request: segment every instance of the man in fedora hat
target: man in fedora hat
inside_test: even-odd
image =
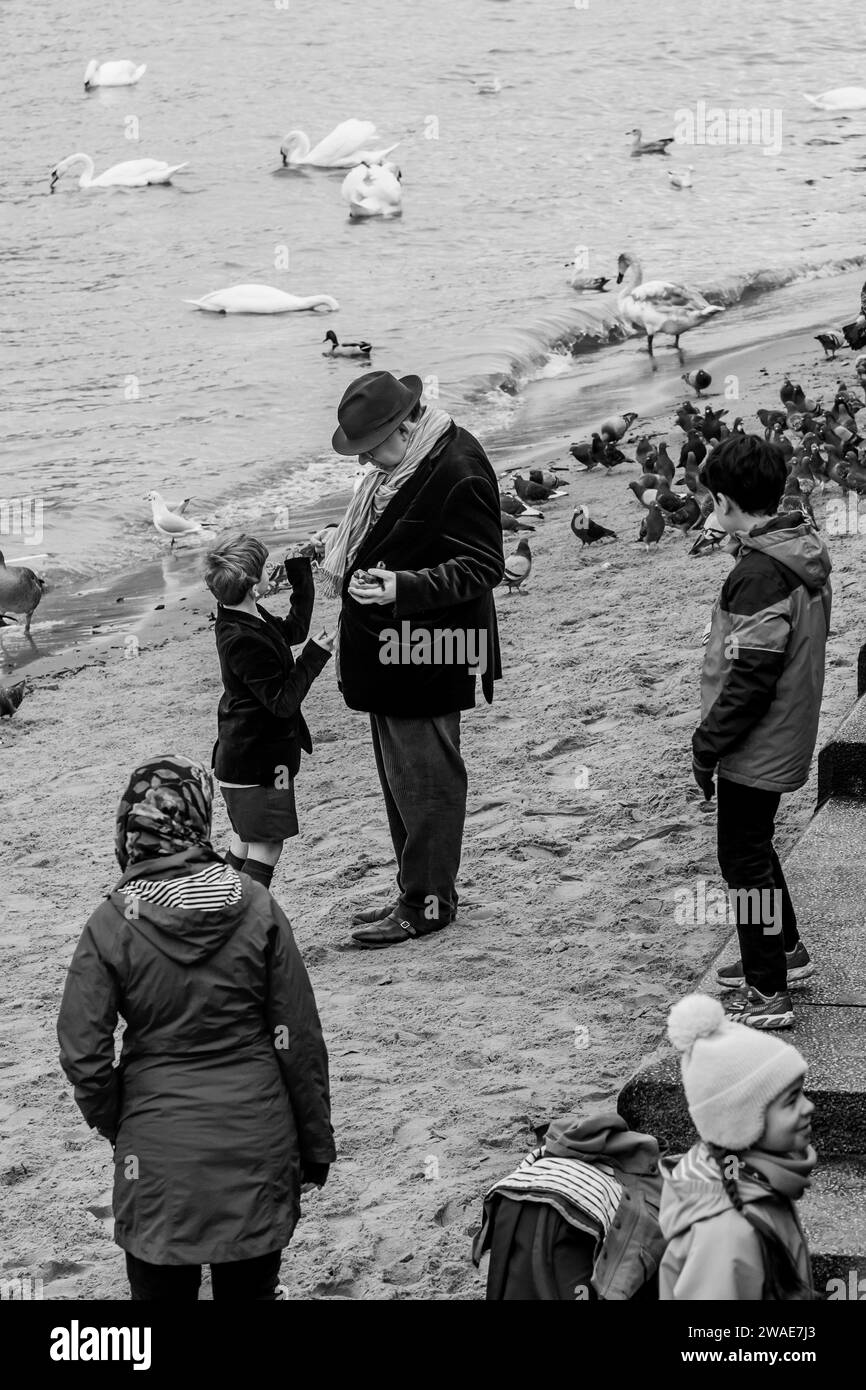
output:
[[[438,407],[421,403],[422,381],[415,375],[398,379],[386,371],[360,375],[342,395],[333,445],[337,452],[371,465],[328,545],[322,571],[326,591],[342,599],[337,656],[338,683],[348,707],[370,715],[373,747],[397,862],[398,901],[354,920],[370,924],[352,934],[360,947],[387,947],[446,927],[455,915],[467,789],[466,769],[460,753],[460,712],[474,706],[476,674],[488,704],[501,669],[493,589],[502,579],[504,563],[497,479],[479,442]]]

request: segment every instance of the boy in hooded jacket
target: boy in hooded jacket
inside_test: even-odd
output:
[[[720,986],[739,991],[727,1011],[745,1025],[762,1029],[790,1027],[795,1020],[788,987],[811,976],[814,967],[800,937],[795,913],[773,841],[776,815],[782,793],[795,791],[806,782],[816,741],[824,678],[825,650],[831,612],[830,559],[825,545],[803,512],[775,514],[787,480],[786,462],[779,448],[752,435],[732,435],[704,462],[700,477],[714,498],[716,520],[729,533],[736,560],[713,611],[703,667],[701,721],[692,738],[694,778],[708,801],[714,793],[714,774],[718,779],[718,859],[735,915],[741,958],[716,972]]]

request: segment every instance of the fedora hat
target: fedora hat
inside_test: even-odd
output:
[[[341,455],[357,455],[374,449],[392,434],[418,403],[424,386],[420,377],[411,375],[398,379],[388,372],[380,371],[367,373],[357,378],[345,391],[337,410],[339,426],[333,436],[332,443],[334,450]]]

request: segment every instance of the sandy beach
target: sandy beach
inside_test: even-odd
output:
[[[635,544],[642,510],[625,487],[638,468],[625,464],[612,476],[574,473],[571,493],[620,538],[582,551],[569,529],[571,499],[552,502],[530,538],[535,564],[524,596],[497,595],[505,674],[491,709],[482,704],[462,720],[470,789],[458,922],[438,937],[368,954],[347,946],[351,911],[388,899],[393,882],[391,852],[365,717],[345,710],[329,667],[304,704],[316,747],[297,780],[302,836],[286,846],[273,891],[289,915],[316,992],[331,1059],[333,1110],[339,1157],[326,1188],[305,1198],[304,1214],[282,1268],[292,1298],[479,1299],[485,1287],[469,1258],[484,1191],[535,1143],[534,1129],[560,1113],[603,1109],[662,1032],[666,1007],[696,980],[721,945],[727,928],[680,927],[673,918],[673,891],[702,877],[718,885],[713,816],[702,809],[690,773],[690,735],[697,718],[702,632],[730,561],[724,553],[689,560],[685,540],[668,532],[656,554]],[[128,770],[145,755],[174,750],[208,760],[215,735],[219,674],[208,614],[214,605],[202,586],[156,613],[140,634],[140,657],[125,660],[122,636],[72,653],[39,674],[17,715],[0,726],[4,774],[2,843],[7,867],[0,955],[4,1023],[0,1088],[0,1173],[5,1211],[1,1273],[42,1277],[45,1298],[127,1298],[122,1256],[111,1239],[109,1146],[84,1125],[58,1064],[54,1026],[66,968],[84,921],[119,876],[113,854],[114,810]],[[833,561],[834,607],[819,747],[853,700],[861,623],[860,539],[825,533]],[[740,400],[707,399],[756,429],[755,408],[776,405],[784,373],[830,401],[837,378],[853,380],[850,352],[826,364],[809,336],[782,341],[743,368]],[[814,778],[782,804],[778,845],[784,855],[814,809]],[[682,437],[668,409],[641,419],[631,437],[666,438],[676,454]],[[538,458],[569,462],[565,437],[536,448]],[[228,821],[218,798],[213,843],[225,847]],[[838,488],[812,496],[819,523]],[[335,606],[319,602],[315,618],[333,619]]]

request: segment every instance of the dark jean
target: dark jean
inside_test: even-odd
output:
[[[213,1300],[278,1301],[276,1292],[282,1255],[282,1249],[261,1256],[228,1263],[210,1265]],[[148,1263],[126,1252],[126,1263],[132,1301],[197,1301],[201,1278],[201,1265],[156,1265]]]
[[[745,984],[755,986],[765,997],[787,989],[785,952],[793,950],[799,939],[796,917],[780,862],[773,846],[775,819],[781,794],[736,783],[719,776],[717,780],[718,809],[717,842],[719,865],[729,890],[739,890],[734,901]],[[749,897],[748,890],[759,890]]]
[[[413,718],[371,714],[372,741],[396,858],[400,912],[422,931],[435,930],[437,925],[447,925],[456,913],[457,897],[455,886],[461,857],[467,793],[467,773],[460,752],[460,711],[445,715]]]

